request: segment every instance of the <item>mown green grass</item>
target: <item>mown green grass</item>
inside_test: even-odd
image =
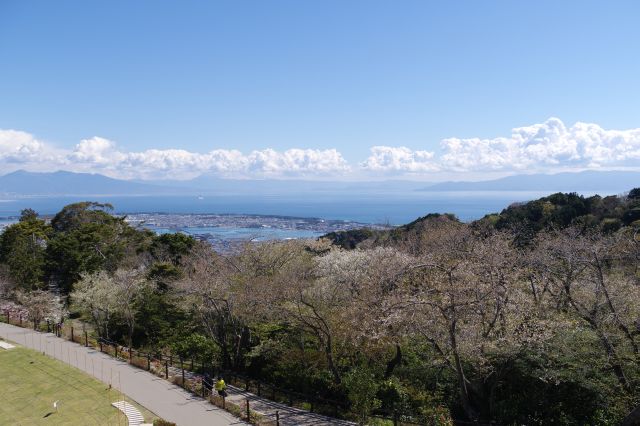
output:
[[[127,426],[126,416],[109,404],[124,398],[119,392],[96,380],[77,369],[34,351],[20,347],[10,350],[0,349],[0,425],[112,425]],[[155,417],[151,413],[137,405],[150,424]],[[53,401],[60,401],[58,411],[53,408]]]

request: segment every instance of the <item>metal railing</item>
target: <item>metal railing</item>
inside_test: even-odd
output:
[[[35,323],[29,320],[27,314],[6,310],[1,321],[21,327],[33,329],[37,331],[53,333],[58,337],[92,348],[170,381],[186,390],[204,398],[211,399],[211,395],[203,384],[203,373],[215,371],[217,375],[223,375],[227,383],[246,392],[250,392],[262,398],[310,412],[327,415],[339,418],[348,413],[348,404],[341,401],[306,394],[277,386],[265,381],[253,378],[236,371],[223,369],[212,364],[205,365],[194,358],[187,359],[171,354],[154,353],[127,347],[108,339],[92,336],[85,330],[80,330],[67,323],[54,323],[50,321]],[[280,413],[270,415],[275,423],[279,424]]]
[[[103,338],[91,336],[86,330],[78,330],[72,325],[44,321],[38,324],[28,321],[25,315],[5,311],[2,321],[25,328],[32,328],[37,331],[53,333],[58,337],[89,347],[114,357],[169,381],[196,395],[201,397],[216,405],[228,410],[229,404],[224,397],[218,402],[217,397],[203,382],[204,372],[217,372],[213,376],[222,375],[228,384],[262,398],[288,406],[318,414],[331,416],[338,419],[353,416],[348,403],[283,388],[262,380],[253,378],[233,370],[224,370],[212,364],[205,365],[194,358],[185,359],[171,354],[164,354],[142,351],[124,346],[116,342]],[[239,413],[237,407],[232,412],[247,420],[262,418],[261,422],[253,421],[254,424],[264,424],[265,418],[273,417],[272,424],[279,425],[281,415],[279,410],[269,415],[257,413],[252,414],[249,399],[246,399],[245,405]],[[388,412],[378,411],[370,417],[390,422],[394,425],[418,425],[423,424],[407,416],[403,416],[396,412]]]

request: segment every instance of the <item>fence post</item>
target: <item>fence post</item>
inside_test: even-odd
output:
[[[247,422],[250,422],[250,405],[248,397],[246,400],[246,410]]]
[[[10,324],[10,313],[8,310],[4,313],[6,313],[7,319],[7,323]]]
[[[20,314],[19,317],[19,324],[21,328],[22,326],[22,314]]]
[[[74,329],[72,325],[71,328],[71,341],[74,342]]]
[[[182,358],[180,358],[181,371],[182,377],[182,387],[186,389],[185,376],[184,364]]]
[[[99,341],[100,352],[103,352],[103,347],[102,340]]]
[[[85,338],[85,347],[88,347],[88,335],[87,331],[84,332]]]
[[[260,396],[261,396],[261,383],[262,382],[258,381],[257,386],[257,395]]]
[[[165,379],[168,379],[169,375],[168,374],[168,360],[165,359]]]
[[[47,324],[47,333],[50,333],[51,332],[50,327],[50,323],[49,319],[46,320]]]
[[[276,426],[280,426],[280,419],[279,412],[280,411],[276,410],[276,415],[275,413],[276,419]]]
[[[132,360],[133,354],[132,349],[133,348],[129,347],[129,364],[132,364]]]

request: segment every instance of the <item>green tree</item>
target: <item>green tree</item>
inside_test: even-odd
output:
[[[48,279],[56,284],[65,292],[71,291],[74,283],[79,280],[83,273],[92,273],[102,270],[113,272],[121,266],[135,267],[137,262],[135,258],[144,248],[146,234],[130,227],[125,221],[125,217],[117,217],[110,214],[111,205],[92,202],[82,202],[69,205],[63,208],[52,220],[53,235],[47,247],[47,261],[46,270]],[[124,260],[133,263],[133,265],[123,265]]]
[[[358,416],[358,423],[363,425],[366,424],[368,416],[376,409],[380,407],[381,403],[377,396],[379,386],[374,374],[368,369],[364,367],[357,367],[349,372],[344,378],[344,384],[347,390],[350,401],[354,410]]]
[[[26,290],[32,290],[44,287],[45,252],[51,233],[51,228],[43,220],[39,219],[37,215],[33,210],[28,209],[23,211],[19,222],[8,227],[0,236],[0,262],[7,265],[9,277],[15,285]]]
[[[627,197],[630,199],[636,200],[640,199],[640,188],[635,188],[631,190],[630,190]]]
[[[178,266],[182,261],[183,257],[188,255],[194,247],[197,241],[191,236],[180,233],[175,233],[173,234],[165,234],[155,237],[151,245],[150,250],[154,257],[160,261],[170,262]]]

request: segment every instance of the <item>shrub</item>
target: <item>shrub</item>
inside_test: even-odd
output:
[[[344,379],[344,384],[348,391],[348,395],[354,410],[357,413],[360,424],[365,424],[368,417],[372,411],[380,407],[381,401],[376,398],[378,390],[378,384],[373,373],[367,369],[362,367],[357,367],[350,372]]]
[[[622,224],[622,223],[619,219],[615,218],[605,218],[602,222],[602,231],[606,233],[611,233],[615,232],[621,228]]]
[[[147,359],[145,358],[133,356],[131,360],[131,364],[141,369],[147,370]]]
[[[181,376],[170,376],[170,382],[175,385],[182,387],[184,387],[184,384]]]
[[[274,420],[263,416],[252,410],[250,410],[250,419],[246,419],[246,409],[244,404],[239,405],[227,400],[224,404],[224,409],[233,415],[237,417],[248,421],[250,424],[264,426],[276,424]],[[220,408],[223,408],[223,398],[218,395],[212,395],[209,400],[214,405]]]

